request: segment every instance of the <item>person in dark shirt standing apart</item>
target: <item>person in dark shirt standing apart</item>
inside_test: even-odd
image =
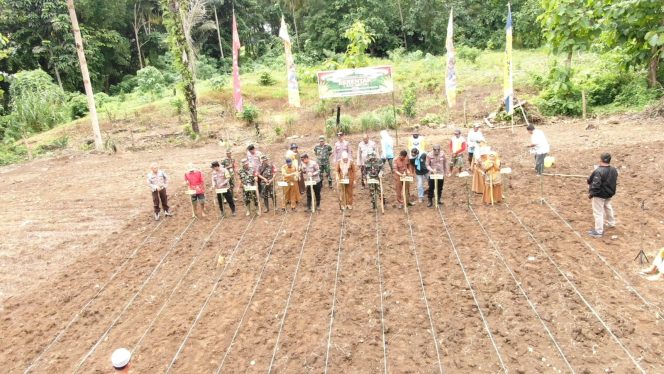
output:
[[[611,201],[616,192],[618,173],[616,168],[610,166],[611,156],[609,153],[602,153],[599,164],[592,173],[587,180],[589,187],[589,192],[588,196],[592,201],[592,206],[595,225],[594,229],[589,231],[588,235],[595,238],[602,237],[604,229],[605,217],[606,214],[606,225],[609,227],[615,227],[616,223],[614,212]]]

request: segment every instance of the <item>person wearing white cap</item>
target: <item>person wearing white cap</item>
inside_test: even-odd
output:
[[[344,209],[352,210],[353,198],[353,187],[357,172],[355,164],[347,152],[344,151],[341,155],[341,159],[335,165],[336,181],[348,179],[348,184],[339,184],[339,196],[341,204],[341,210],[346,210]]]
[[[116,373],[121,374],[128,374],[129,370],[131,357],[131,353],[128,349],[124,348],[119,348],[112,353],[111,358],[111,362],[114,369]]]
[[[194,205],[194,216],[197,209],[196,206],[200,205],[201,215],[202,217],[206,217],[205,212],[205,186],[203,173],[194,166],[193,163],[189,163],[187,168],[188,172],[184,176],[185,182],[185,186],[190,190],[195,191],[195,194],[191,195],[191,200]]]
[[[485,141],[485,139],[481,130],[481,125],[479,122],[475,122],[472,128],[468,133],[467,139],[468,147],[468,159],[469,163],[473,163],[474,154],[475,150],[479,147],[480,142]]]

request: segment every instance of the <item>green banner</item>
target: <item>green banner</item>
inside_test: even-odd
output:
[[[391,66],[381,66],[379,67],[372,67],[318,72],[318,80],[319,96],[321,99],[379,94],[391,93],[394,89],[394,85]]]

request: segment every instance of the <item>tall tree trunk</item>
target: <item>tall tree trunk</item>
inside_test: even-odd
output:
[[[293,0],[291,0],[291,6],[293,22],[295,34],[297,49],[299,51],[300,51],[299,38],[299,33],[298,31],[297,24],[295,16],[295,5]]]
[[[655,47],[651,47],[652,55],[648,67],[648,88],[656,88],[659,83],[657,79],[657,75],[659,66],[660,55],[662,51],[662,49]]]
[[[138,11],[138,3],[134,3],[134,21],[132,27],[134,32],[136,44],[139,63],[140,69],[143,69],[144,66],[143,63],[139,33],[140,29]]]
[[[224,59],[224,54],[222,44],[222,40],[220,34],[220,30],[218,18],[216,5],[214,5],[214,12],[216,29],[218,38],[218,42],[220,50],[220,53],[221,59]]]
[[[164,12],[164,22],[169,34],[170,49],[174,56],[174,64],[181,74],[181,84],[188,107],[190,115],[190,119],[192,131],[198,134],[200,133],[197,116],[197,101],[195,85],[195,58],[192,46],[188,43],[184,26],[184,14],[189,8],[189,0],[161,0],[162,7]]]
[[[408,49],[407,48],[407,42],[406,38],[404,21],[402,9],[401,2],[400,0],[397,0],[397,2],[400,18],[401,23],[401,27],[402,35],[404,43],[404,48]]]
[[[77,18],[73,0],[67,0],[67,5],[69,12],[73,30],[77,53],[88,104],[95,144],[95,148],[99,151],[103,151],[103,145],[96,108],[94,96],[86,60],[83,43]]]
[[[64,90],[59,70],[56,63],[52,62],[52,65],[56,79],[60,88]],[[54,57],[52,49],[50,47],[48,48],[51,61],[54,61]]]

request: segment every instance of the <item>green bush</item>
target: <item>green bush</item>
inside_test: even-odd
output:
[[[385,107],[377,110],[377,114],[381,125],[381,129],[396,129],[396,120],[393,106],[392,108],[390,105],[389,107]]]
[[[215,60],[208,57],[204,55],[199,55],[196,61],[196,78],[201,80],[205,80],[209,79],[213,77],[219,73],[219,69],[218,68]]]
[[[549,73],[544,84],[544,90],[539,94],[538,105],[541,112],[546,115],[560,115],[577,116],[582,113],[581,92],[580,88],[575,84],[572,78],[572,70],[554,64]]]
[[[403,102],[402,106],[404,115],[405,115],[409,118],[414,118],[416,114],[416,103],[417,99],[416,94],[416,88],[413,82],[407,88],[404,94]]]
[[[179,118],[183,113],[185,105],[185,101],[182,97],[178,96],[177,96],[170,101],[171,107],[173,108],[175,113],[178,117]]]
[[[24,147],[18,146],[11,144],[4,144],[0,143],[0,166],[7,165],[19,162],[25,159],[27,153]]]
[[[426,126],[435,125],[437,126],[443,123],[444,121],[442,117],[440,115],[432,113],[427,113],[424,117],[420,119],[420,124]]]
[[[633,77],[633,79],[628,79],[626,83],[621,86],[621,91],[615,98],[615,102],[621,105],[633,107],[643,107],[654,102],[663,96],[664,96],[664,90],[660,89],[648,89],[645,79]]]
[[[199,136],[199,134],[195,133],[192,128],[190,124],[187,124],[183,126],[183,133],[192,140],[197,140]]]
[[[208,80],[210,86],[212,90],[217,91],[222,91],[223,89],[228,87],[230,80],[229,76],[225,75],[216,75],[214,76]]]
[[[103,92],[99,92],[99,93],[94,94],[96,108],[99,109],[113,101],[113,99],[107,94]]]
[[[336,116],[331,117],[326,120],[325,125],[325,132],[328,137],[334,137],[339,130],[347,134],[352,132],[353,118],[347,115],[341,115],[339,128],[337,128],[336,123]]]
[[[480,49],[474,47],[461,44],[456,48],[457,57],[461,60],[465,60],[470,62],[474,64],[477,60],[481,53]]]
[[[147,66],[137,72],[137,88],[140,92],[145,93],[153,93],[160,92],[166,85],[164,77],[160,70],[153,66]]]
[[[111,87],[109,91],[111,95],[125,94],[133,92],[138,85],[138,81],[136,76],[132,75],[127,75],[123,77],[121,82]]]
[[[259,116],[259,112],[258,108],[250,104],[246,104],[241,112],[237,113],[238,118],[244,121],[247,126],[251,126],[251,125],[255,124]]]
[[[282,127],[278,126],[274,128],[275,134],[278,137],[282,136],[284,133],[284,129]]]
[[[84,117],[89,111],[89,109],[86,96],[82,94],[76,94],[71,96],[68,102],[69,111],[71,119],[76,119]]]
[[[394,62],[398,62],[398,61],[402,60],[407,50],[403,47],[398,47],[393,50],[387,52],[388,56],[389,59]]]
[[[275,80],[269,72],[265,71],[266,72],[261,73],[259,79],[259,84],[262,86],[272,86],[276,84]]]
[[[363,112],[358,119],[359,125],[359,130],[363,132],[375,131],[380,129],[381,125],[379,117],[373,112]]]

